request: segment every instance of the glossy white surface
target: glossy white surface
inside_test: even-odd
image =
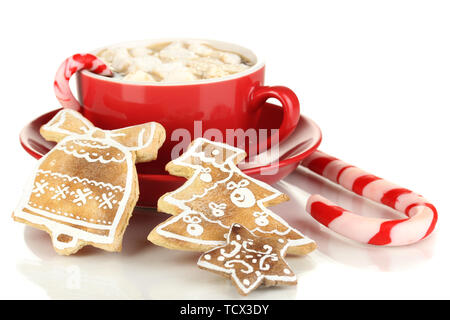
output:
[[[56,106],[52,85],[54,74],[61,61],[72,53],[126,40],[167,37],[213,38],[240,44],[264,55],[267,65],[267,85],[287,85],[298,94],[303,113],[318,123],[324,133],[321,150],[379,176],[422,194],[436,206],[440,215],[436,231],[428,240],[407,247],[380,248],[347,241],[320,226],[299,208],[296,195],[300,188],[324,194],[339,204],[366,215],[391,217],[395,214],[350,195],[340,189],[336,190],[299,170],[276,186],[290,195],[291,201],[271,208],[316,241],[320,247],[308,256],[286,258],[298,276],[298,286],[256,290],[248,299],[385,298],[450,298],[449,209],[450,152],[448,147],[450,110],[450,44],[448,40],[450,4],[445,1],[378,1],[374,3],[355,1],[278,1],[257,1],[260,8],[256,11],[254,2],[228,1],[225,7],[222,2],[209,2],[201,9],[191,1],[158,3],[158,11],[166,12],[172,8],[171,23],[161,14],[148,19],[149,8],[136,9],[142,2],[122,8],[123,21],[88,18],[89,22],[75,23],[77,16],[107,10],[106,16],[116,13],[107,2],[80,1],[78,7],[62,3],[30,2],[26,5],[5,2],[0,4],[0,12],[7,13],[0,21],[5,43],[14,43],[14,48],[1,51],[2,71],[0,82],[3,115],[0,129],[3,137],[0,227],[1,258],[0,271],[0,298],[194,298],[241,298],[229,281],[197,268],[195,263],[199,254],[173,251],[153,246],[145,239],[152,226],[164,219],[164,215],[145,210],[137,210],[126,233],[122,254],[114,254],[87,247],[76,256],[60,257],[54,253],[47,234],[12,221],[11,215],[35,161],[18,145],[18,133],[27,122]],[[203,11],[199,20],[185,14],[194,9]],[[72,17],[74,23],[68,23],[68,16]],[[34,56],[30,64],[30,51]]]
[[[83,248],[77,255],[68,257],[58,256],[53,250],[48,235],[42,231],[5,221],[6,229],[1,233],[4,238],[9,232],[11,247],[16,249],[8,254],[8,260],[3,262],[3,268],[7,267],[26,291],[18,292],[8,289],[9,293],[22,297],[37,298],[75,299],[79,298],[96,299],[220,299],[241,298],[229,281],[210,273],[201,270],[196,267],[197,253],[174,251],[152,245],[146,239],[147,233],[167,216],[154,210],[137,208],[125,235],[122,253],[109,253],[90,247]],[[428,297],[431,293],[412,290],[422,286],[433,286],[428,280],[445,267],[438,262],[446,255],[439,232],[419,244],[400,248],[381,248],[359,244],[343,239],[319,225],[301,209],[301,197],[297,197],[300,188],[310,192],[318,192],[347,207],[367,215],[389,217],[395,215],[391,210],[366,201],[326,182],[304,169],[300,168],[276,187],[290,196],[291,201],[275,206],[273,210],[284,217],[289,223],[317,242],[319,248],[310,255],[303,257],[288,256],[287,261],[298,274],[298,287],[263,288],[255,291],[247,298],[252,299],[359,298],[380,297],[390,298]],[[8,276],[4,281],[12,281]]]

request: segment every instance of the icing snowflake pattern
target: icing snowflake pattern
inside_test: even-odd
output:
[[[123,196],[125,189],[121,186],[115,186],[111,184],[94,181],[85,178],[73,177],[68,175],[50,171],[38,170],[31,196],[28,202],[28,207],[40,209],[52,214],[54,219],[57,220],[64,216],[75,218],[75,220],[94,222],[100,224],[110,224],[113,217],[98,219],[87,218],[88,213],[79,212],[75,214],[79,210],[76,208],[99,208],[103,209],[105,215],[110,215],[106,212],[112,212],[118,209],[119,201]],[[47,209],[39,203],[43,201],[52,203],[52,209]],[[67,211],[68,205],[71,210]],[[100,192],[100,196],[96,195]],[[64,201],[64,204],[59,202]],[[76,219],[77,215],[80,218]]]

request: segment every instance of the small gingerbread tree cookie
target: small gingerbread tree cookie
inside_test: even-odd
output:
[[[293,285],[297,284],[296,275],[288,265],[284,259],[285,253],[289,243],[283,237],[257,237],[239,224],[233,224],[227,237],[226,244],[206,252],[198,259],[198,266],[202,269],[212,271],[227,277],[231,278],[233,283],[241,295],[246,295],[260,285],[263,284],[267,286],[280,285]]]
[[[157,157],[157,153],[165,138],[165,130],[159,123],[152,122],[115,130],[102,130],[96,127],[79,113],[69,109],[63,109],[41,128],[40,133],[48,140],[58,142],[54,148],[39,160],[35,171],[22,199],[13,214],[15,220],[46,231],[50,234],[54,248],[60,254],[68,255],[76,252],[85,245],[91,245],[109,251],[117,251],[121,249],[123,235],[139,195],[138,182],[135,163],[150,161]]]
[[[188,149],[183,155],[167,164],[166,168],[171,174],[188,178],[187,182],[180,188],[161,197],[158,202],[158,211],[175,215],[159,225],[149,234],[148,239],[155,244],[173,249],[200,251],[205,251],[225,243],[225,239],[233,223],[238,223],[250,230],[258,236],[284,238],[288,244],[288,253],[297,254],[306,254],[316,248],[316,243],[291,227],[281,218],[266,208],[289,199],[286,195],[260,181],[247,176],[237,168],[236,164],[246,157],[246,153],[242,150],[228,145],[200,138],[192,142]]]

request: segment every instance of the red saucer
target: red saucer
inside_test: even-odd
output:
[[[298,166],[300,161],[305,158],[318,148],[322,138],[320,129],[312,120],[302,115],[297,127],[289,137],[280,143],[279,148],[281,155],[278,161],[268,165],[255,164],[251,167],[243,169],[244,173],[252,177],[263,181],[270,184],[275,183],[287,176]],[[140,190],[140,194],[138,206],[145,207],[155,207],[159,197],[165,193],[174,190],[183,184],[186,179],[166,174],[158,174],[142,173],[137,165]],[[31,122],[23,128],[20,134],[20,142],[24,149],[31,155],[37,159],[41,158],[45,154],[56,144],[56,143],[47,141],[40,135],[39,130],[42,125],[46,123],[56,114],[59,108],[42,115]],[[277,128],[281,122],[283,114],[280,107],[266,102],[266,105],[262,108],[263,112],[262,118],[259,128]]]

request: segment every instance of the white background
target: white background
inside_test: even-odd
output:
[[[240,298],[228,282],[194,266],[198,255],[152,247],[145,239],[153,212],[137,212],[125,238],[124,251],[119,254],[104,253],[93,249],[74,257],[59,257],[52,250],[49,239],[44,233],[13,222],[10,216],[35,161],[19,145],[18,134],[24,125],[41,114],[58,107],[52,88],[53,77],[58,66],[69,55],[122,41],[170,37],[208,38],[233,42],[252,49],[267,61],[266,84],[288,86],[296,92],[301,102],[301,112],[315,120],[324,132],[321,150],[423,195],[436,205],[440,215],[436,231],[428,240],[405,248],[377,248],[346,241],[321,227],[308,217],[302,218],[308,226],[304,232],[317,240],[319,248],[307,257],[287,259],[298,274],[299,285],[293,288],[260,289],[254,292],[249,298],[317,299],[352,298],[398,299],[409,298],[449,298],[449,189],[450,27],[450,5],[448,1],[231,1],[100,1],[41,1],[6,1],[0,3],[0,27],[2,38],[0,83],[2,119],[1,134],[3,138],[0,231],[1,254],[0,275],[0,298]],[[294,201],[272,209],[279,214],[307,214],[297,210]],[[307,186],[301,171],[287,181]],[[280,184],[291,197],[295,197],[295,188]]]

